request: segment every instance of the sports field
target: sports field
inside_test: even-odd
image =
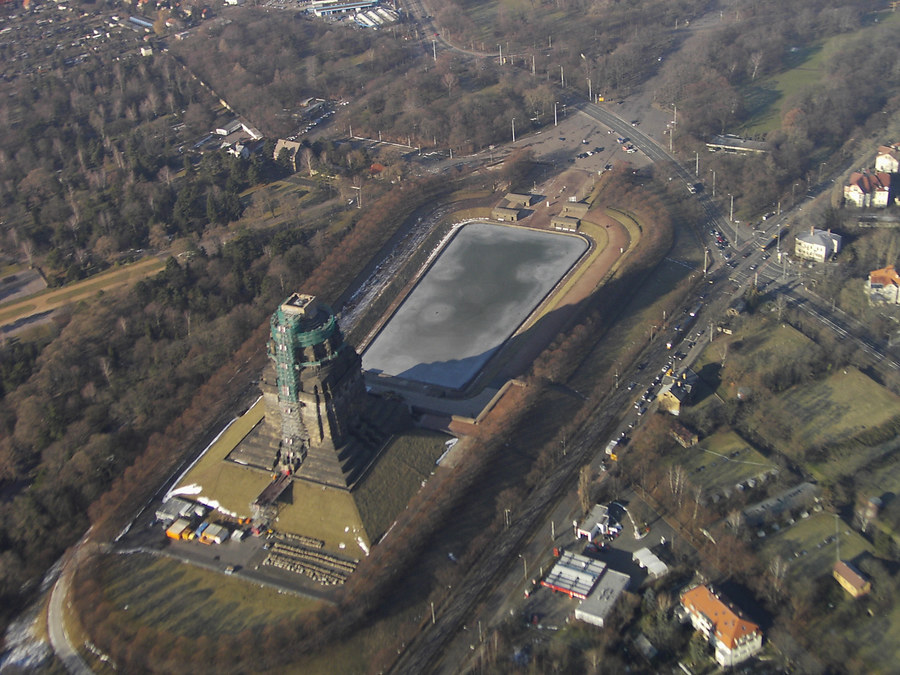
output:
[[[582,237],[486,223],[471,223],[460,228],[362,357],[364,371],[454,389],[462,389],[527,318],[589,247]]]

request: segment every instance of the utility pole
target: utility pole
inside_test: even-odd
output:
[[[588,97],[590,102],[593,102],[592,92],[592,88],[591,79],[587,77],[588,91],[589,95]]]
[[[558,126],[558,117],[557,113],[558,107],[558,102],[557,100],[554,104],[554,126]]]
[[[432,40],[433,52],[433,59],[436,63],[436,42],[433,38]]]
[[[715,170],[711,170],[713,176],[712,189],[712,196],[714,199],[716,192],[716,174]]]
[[[499,54],[499,65],[501,66],[503,65],[502,48],[502,44],[498,44]]]
[[[695,176],[699,178],[699,156],[698,152],[695,151]]]
[[[729,195],[730,199],[730,214],[729,218],[730,222],[734,223],[733,215],[734,197],[733,195]]]
[[[565,88],[564,72],[564,68],[561,64],[560,67],[560,79],[561,87]]]
[[[704,277],[707,276],[708,268],[708,259],[709,249],[705,247],[704,252],[704,267],[703,271]]]
[[[513,117],[512,120],[512,141],[514,144],[516,140],[515,127],[515,117]]]
[[[536,76],[535,60],[535,56],[533,53],[532,58],[532,75],[535,76]]]

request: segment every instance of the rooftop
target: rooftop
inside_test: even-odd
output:
[[[606,567],[605,563],[583,555],[573,553],[569,551],[564,551],[558,561],[547,576],[541,583],[545,586],[568,594],[572,597],[586,598],[596,584]]]
[[[716,638],[731,650],[741,640],[758,632],[759,628],[756,624],[745,619],[738,610],[734,608],[708,587],[700,584],[682,595],[681,603],[690,611],[703,614],[713,625]]]

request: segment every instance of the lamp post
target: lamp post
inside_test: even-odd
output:
[[[593,102],[592,92],[592,88],[591,79],[587,77],[588,91],[589,95],[588,97],[590,102]]]
[[[512,125],[512,140],[513,144],[516,140],[515,127],[515,117],[513,117],[511,127]]]
[[[558,118],[557,114],[558,106],[559,101],[555,101],[554,106],[554,126],[558,126]]]
[[[712,196],[714,199],[716,192],[716,174],[715,170],[710,170],[712,174],[713,178],[712,183]]]
[[[524,579],[526,582],[528,577],[527,566],[527,561],[525,557],[521,554],[517,556],[522,559],[523,563]]]
[[[560,65],[560,79],[561,87],[565,87],[564,73],[564,69],[563,65]]]
[[[729,195],[730,199],[730,212],[729,219],[732,225],[734,221],[733,217],[734,197],[733,195]]]
[[[695,176],[699,178],[699,153],[695,151]]]

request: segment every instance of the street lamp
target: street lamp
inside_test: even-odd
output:
[[[716,174],[715,170],[710,169],[711,172],[713,177],[712,184],[712,196],[714,199],[716,192]]]
[[[563,65],[560,65],[560,79],[561,87],[565,87],[564,72],[564,70]]]
[[[734,221],[733,217],[734,197],[734,196],[730,194],[729,193],[730,201],[730,212],[729,219],[732,225]]]
[[[515,127],[515,117],[513,117],[512,120],[512,141],[514,144],[516,140]]]
[[[593,103],[592,92],[592,88],[591,79],[587,78],[588,89],[589,95],[589,101]]]
[[[524,579],[526,582],[528,578],[527,565],[527,561],[525,557],[521,554],[517,556],[522,559],[523,563]]]
[[[558,105],[559,101],[555,101],[554,106],[554,126],[558,126],[558,118],[557,113]]]

